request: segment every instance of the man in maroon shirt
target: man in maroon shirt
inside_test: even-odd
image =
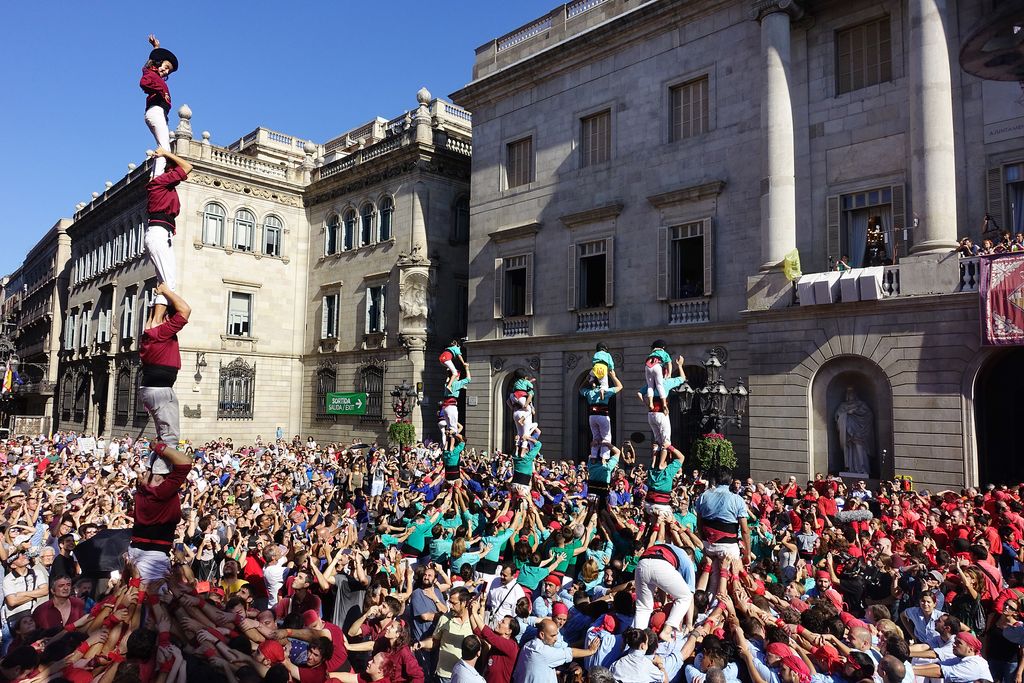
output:
[[[65,575],[53,579],[50,584],[50,599],[36,607],[32,616],[38,628],[47,629],[58,627],[63,627],[69,623],[75,622],[85,614],[84,600],[71,596],[73,582],[70,576]]]
[[[184,181],[192,170],[192,165],[184,159],[163,148],[159,148],[151,154],[159,160],[167,159],[170,169],[154,177],[147,185],[147,228],[145,236],[145,243],[148,257],[156,269],[159,281],[173,291],[176,287],[176,262],[172,245],[172,237],[176,231],[176,218],[180,211],[180,201],[176,189],[177,185]],[[168,302],[166,294],[158,294],[154,302],[158,319],[162,319]]]
[[[152,309],[140,341],[140,354],[142,377],[139,394],[144,406],[153,419],[158,441],[175,447],[179,439],[180,421],[178,401],[173,388],[177,374],[181,367],[180,351],[177,334],[187,323],[191,312],[189,305],[179,296],[169,289],[166,283],[160,283],[154,291],[167,297],[173,309],[173,314],[168,317],[165,310],[159,314],[156,306]]]
[[[519,622],[512,616],[506,616],[500,619],[493,630],[485,623],[485,599],[474,599],[469,614],[474,634],[490,645],[485,677],[486,683],[510,683],[519,651],[519,647],[516,640],[519,632]]]
[[[191,456],[168,446],[164,443],[156,442],[152,446],[153,454],[146,463],[149,472],[138,477],[134,499],[134,520],[128,557],[137,568],[143,581],[147,582],[168,577],[170,570],[169,554],[172,548],[177,526],[181,519],[179,492],[191,468]]]

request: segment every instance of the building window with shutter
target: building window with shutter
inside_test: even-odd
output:
[[[249,293],[237,292],[230,292],[229,297],[227,323],[227,335],[238,337],[252,337],[251,325],[253,294]]]
[[[321,339],[337,338],[338,336],[340,295],[337,293],[323,296],[322,326]]]
[[[272,215],[265,218],[263,229],[263,253],[269,256],[280,257],[282,253],[283,222],[277,217]]]
[[[906,227],[904,211],[903,185],[893,185],[829,198],[828,214],[829,236],[828,244],[830,268],[836,267],[840,260],[851,268],[891,265],[907,254],[912,244],[912,237]]]
[[[73,421],[80,423],[84,423],[87,415],[87,409],[90,379],[88,374],[82,373],[78,375],[77,386],[75,392]]]
[[[368,286],[366,289],[366,302],[365,333],[368,334],[384,332],[386,323],[385,310],[387,287],[385,283],[377,286]]]
[[[205,205],[203,217],[203,243],[212,246],[220,246],[223,242],[225,215],[225,209],[218,204],[214,203]]]
[[[1006,202],[1006,211],[1001,210],[993,216],[1001,227],[1005,218],[1002,213],[1007,213],[1009,222],[1007,229],[1015,234],[1024,232],[1024,164],[1014,164],[1003,167],[1003,174]]]
[[[578,244],[578,308],[585,309],[604,307],[608,305],[606,294],[608,265],[606,245],[607,240],[600,240]]]
[[[359,246],[367,246],[373,242],[374,206],[368,202],[362,206],[360,213],[360,241]]]
[[[532,136],[510,143],[506,147],[506,180],[508,189],[523,186],[534,181],[534,166]]]
[[[384,368],[375,364],[366,366],[359,370],[360,391],[367,394],[367,400],[366,413],[360,417],[360,423],[378,423],[383,421]]]
[[[341,224],[339,216],[335,214],[328,219],[325,229],[325,246],[324,253],[326,256],[337,254],[339,250]]]
[[[668,258],[670,266],[668,276],[669,298],[673,300],[704,296],[704,278],[705,270],[703,221],[698,221],[668,228],[669,250]]]
[[[254,411],[255,365],[250,366],[239,356],[225,367],[222,363],[220,369],[218,406],[218,419],[253,419]]]
[[[581,119],[580,142],[580,164],[582,168],[605,163],[610,159],[611,151],[611,113],[609,109]]]
[[[357,214],[354,209],[350,209],[345,212],[343,222],[342,249],[346,251],[352,250],[355,245],[355,235],[357,223]]]
[[[242,209],[235,214],[234,225],[234,229],[233,248],[240,251],[253,251],[253,238],[255,227],[255,217],[250,211]]]
[[[527,263],[527,255],[504,258],[503,291],[503,317],[515,317],[527,315],[527,284],[528,280]]]
[[[457,199],[453,207],[452,216],[452,222],[450,236],[450,243],[455,244],[464,244],[469,242],[469,199],[466,195]]]
[[[314,410],[315,419],[318,421],[335,421],[335,416],[327,413],[326,400],[326,395],[337,391],[337,372],[332,368],[322,367],[317,370],[315,379]]]
[[[706,133],[709,129],[709,111],[710,107],[709,94],[709,81],[707,77],[702,77],[670,88],[671,115],[670,124],[670,141],[674,142]]]
[[[836,35],[836,94],[839,95],[892,80],[892,58],[890,18],[887,16],[840,31]]]
[[[380,200],[379,219],[379,241],[384,242],[389,241],[392,237],[392,225],[394,210],[394,202],[393,198],[389,196],[385,196]]]

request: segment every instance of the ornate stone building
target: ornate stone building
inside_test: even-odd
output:
[[[189,324],[180,335],[183,365],[176,387],[182,410],[182,436],[196,442],[221,437],[247,442],[257,435],[310,433],[323,440],[378,439],[390,415],[387,381],[423,382],[433,370],[424,358],[465,327],[464,311],[447,303],[464,298],[470,140],[469,113],[420,90],[417,108],[389,121],[379,117],[322,144],[259,128],[224,148],[211,143],[209,132],[194,140],[189,109],[182,106],[174,141],[175,152],[194,163],[194,171],[178,189],[182,207],[174,243],[178,267],[178,291],[194,308]],[[138,342],[156,273],[143,254],[145,187],[151,168],[147,162],[79,207],[71,227],[70,297],[64,322],[58,416],[59,427],[98,434],[138,433],[149,428],[148,417],[137,398]],[[324,392],[358,390],[369,393],[370,414],[361,418],[326,416],[323,409]]]
[[[928,488],[1024,475],[995,468],[1001,453],[1012,451],[1009,378],[1024,382],[1022,352],[999,353],[980,347],[976,261],[952,254],[960,235],[979,236],[986,211],[1001,226],[1023,230],[1024,108],[1017,83],[986,83],[961,71],[956,57],[965,35],[997,3],[950,3],[945,0],[749,0],[575,0],[477,49],[472,82],[451,97],[475,114],[471,205],[469,354],[476,382],[465,422],[478,446],[509,447],[511,427],[502,404],[511,374],[519,366],[538,373],[537,403],[548,457],[580,457],[589,441],[585,407],[577,396],[597,341],[610,346],[627,389],[612,408],[617,440],[648,431],[644,406],[634,396],[651,340],[665,338],[672,353],[685,355],[689,379],[698,390],[704,381],[700,364],[711,347],[728,357],[725,376],[750,381],[749,419],[729,433],[753,477],[847,471],[850,443],[867,452],[870,478],[906,474]],[[805,272],[827,271],[844,256],[855,269],[845,280],[804,278],[798,291],[783,275],[783,259],[798,247]],[[684,450],[701,429],[696,410],[684,415],[673,401],[674,439]]]
[[[67,233],[71,220],[59,219],[27,254],[20,268],[11,275],[6,286],[2,315],[4,330],[12,342],[17,361],[14,365],[23,384],[16,388],[13,399],[4,406],[8,416],[37,416],[45,418],[37,427],[45,432],[51,428],[54,409],[54,392],[58,376],[61,335],[68,285],[66,268],[71,252],[71,240]]]

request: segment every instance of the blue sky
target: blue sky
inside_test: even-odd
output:
[[[422,85],[443,98],[469,81],[476,47],[556,8],[555,0],[445,0],[440,2],[339,0],[176,2],[29,0],[7,4],[0,27],[0,160],[0,276],[18,268],[25,254],[59,217],[72,217],[75,204],[125,174],[128,162],[140,162],[153,142],[143,120],[144,98],[137,81],[150,49],[145,37],[152,31],[181,59],[181,68],[168,80],[174,105],[190,104],[195,135],[208,129],[215,144],[226,144],[260,125],[320,142],[378,115],[390,118],[415,105],[415,93]]]

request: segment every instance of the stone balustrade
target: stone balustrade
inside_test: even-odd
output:
[[[690,299],[668,302],[669,325],[680,325],[704,323],[710,322],[710,297],[699,297]]]
[[[979,290],[980,280],[980,257],[973,257],[971,258],[962,258],[959,263],[961,280],[958,291],[963,292],[973,292]]]
[[[609,329],[610,317],[610,309],[604,308],[602,309],[597,309],[577,311],[576,316],[576,332],[589,332],[606,331]]]
[[[287,167],[259,160],[249,156],[235,153],[217,148],[211,148],[210,153],[210,160],[216,163],[236,168],[253,174],[276,179],[286,179],[288,175]]]
[[[502,321],[502,338],[508,338],[530,335],[530,318],[526,316],[521,316],[517,317],[505,318]]]

